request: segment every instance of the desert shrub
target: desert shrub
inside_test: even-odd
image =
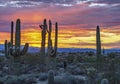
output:
[[[74,56],[74,60],[73,61],[74,63],[81,62],[83,61],[83,57],[81,56]]]
[[[0,62],[3,62],[4,61],[4,57],[0,57]]]
[[[72,55],[70,55],[66,57],[66,59],[68,63],[72,63],[74,60],[74,56]]]
[[[103,80],[102,78],[101,84],[109,84],[108,80],[104,78]]]
[[[33,65],[38,64],[40,62],[40,58],[39,54],[27,54],[23,56],[21,56],[21,62],[24,63],[30,64]]]
[[[95,63],[96,61],[96,57],[94,56],[84,56],[82,57],[83,61],[84,62],[91,63]]]
[[[4,78],[3,76],[4,82],[4,84],[21,84],[21,81],[18,81],[19,78],[16,76],[5,76]]]
[[[115,58],[116,54],[117,53],[112,52],[110,53],[108,53],[108,57],[111,58]]]

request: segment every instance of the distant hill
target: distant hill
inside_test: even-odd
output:
[[[89,51],[96,52],[96,50],[95,49],[87,48],[60,48],[59,47],[58,52],[88,52]],[[40,50],[40,48],[34,47],[29,47],[29,48],[28,52],[33,53],[39,52]],[[110,49],[105,49],[105,53],[114,52],[120,52],[120,48],[114,48]],[[0,44],[0,51],[4,51],[4,45],[2,44]],[[22,47],[23,49],[23,46]]]

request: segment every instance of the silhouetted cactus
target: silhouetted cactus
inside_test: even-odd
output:
[[[51,36],[52,28],[52,24],[50,20],[49,21],[48,35],[48,44],[47,55],[49,56],[51,52],[52,48],[52,43]]]
[[[12,47],[13,45],[13,39],[14,27],[14,22],[12,20],[11,25],[11,40],[10,41]]]
[[[116,68],[115,63],[115,59],[111,59],[110,61],[110,65],[109,69],[110,73],[109,73],[111,78],[110,82],[113,84],[116,84]]]
[[[56,21],[55,26],[55,39],[54,43],[55,41],[54,46],[53,48],[52,43],[51,35],[52,29],[52,23],[49,19],[49,24],[48,37],[48,52],[47,50],[48,55],[52,57],[56,57],[57,52],[57,48],[58,38],[58,23]]]
[[[20,73],[20,57],[21,55],[25,55],[28,49],[29,45],[28,43],[25,43],[25,45],[23,49],[21,50],[20,46],[21,44],[21,24],[20,19],[17,19],[16,24],[15,38],[15,44],[13,47],[13,22],[11,22],[11,40],[12,41],[8,42],[8,48],[9,48],[8,52],[10,55],[11,56],[14,58],[14,64],[13,62],[14,72],[13,70],[14,74],[19,75]],[[11,59],[12,61],[12,58]]]
[[[21,30],[20,32],[21,28],[21,24],[20,19],[17,19],[16,24],[15,38],[15,49],[11,46],[9,50],[12,57],[13,56],[15,58],[20,57],[20,55],[23,55],[27,52],[29,45],[30,44],[26,43],[23,49],[24,50],[20,50],[21,40]],[[11,26],[11,33],[14,33],[13,32],[13,28]],[[14,34],[11,34],[11,39],[12,37],[11,41],[12,43],[13,37],[12,35]],[[10,43],[11,45],[13,44],[11,43]]]
[[[5,50],[4,48],[5,52],[5,57],[8,58],[9,58],[8,53],[8,43],[6,39],[4,44]]]
[[[99,26],[97,26],[96,31],[96,50],[97,48],[96,53],[98,59],[99,59],[101,55],[101,45],[100,34],[100,30]]]
[[[99,26],[97,26],[96,31],[96,50],[97,62],[97,70],[101,70],[101,43],[100,34],[100,30]]]
[[[41,34],[42,38],[41,45],[40,55],[41,57],[40,58],[42,63],[45,63],[45,59],[46,55],[49,57],[56,57],[57,51],[58,35],[58,24],[56,21],[55,26],[55,39],[54,43],[55,41],[54,46],[53,48],[52,43],[51,35],[52,31],[52,23],[49,19],[49,23],[47,26],[47,22],[45,18],[42,26],[41,24],[40,27],[42,29]],[[47,53],[44,52],[46,52],[45,49],[46,35],[48,32],[48,42]]]
[[[102,78],[101,84],[109,84],[108,80],[104,78],[103,80]]]
[[[7,59],[10,58],[9,55],[10,54],[9,49],[10,47],[13,48],[13,39],[14,27],[14,22],[12,20],[11,25],[11,31],[10,35],[11,33],[10,37],[10,41],[9,43],[6,39],[5,42],[5,55]]]
[[[40,57],[41,55],[40,60],[43,64],[45,61],[45,46],[46,36],[47,26],[46,19],[44,19],[43,25],[40,25],[41,31],[42,29],[41,33],[42,39],[41,44]]]
[[[48,84],[54,84],[54,73],[51,69],[48,74]]]
[[[52,50],[50,54],[51,57],[56,57],[57,51],[58,38],[58,23],[56,21],[55,26],[55,38],[54,49],[52,46]],[[51,43],[51,47],[52,45],[52,40],[50,41]]]

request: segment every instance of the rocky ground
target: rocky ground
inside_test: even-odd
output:
[[[105,60],[103,64],[102,62],[101,70],[98,71],[96,67],[96,56],[95,58],[94,54],[88,53],[89,54],[81,53],[59,53],[56,59],[56,61],[55,66],[51,65],[51,64],[47,65],[41,65],[37,56],[40,56],[36,54],[36,59],[35,57],[33,58],[30,56],[23,58],[25,59],[27,58],[28,60],[23,61],[25,62],[21,62],[20,66],[17,70],[19,71],[19,74],[15,75],[14,73],[14,69],[11,68],[13,68],[10,61],[8,60],[4,60],[0,62],[0,84],[113,84],[114,81],[112,82],[111,83],[112,77],[109,76],[113,75],[117,76],[115,77],[117,81],[115,84],[120,84],[120,75],[119,68],[120,70],[119,61],[118,63],[112,62],[107,58],[103,59]],[[112,66],[116,66],[118,68],[116,68],[112,70],[111,71],[109,67],[111,66],[110,62],[116,64]],[[53,75],[54,78],[52,79],[52,76],[49,75],[50,71],[52,71]],[[53,83],[49,83],[49,80],[52,80],[55,82]],[[50,65],[51,66],[53,67],[51,69]],[[118,75],[115,75],[116,73]]]

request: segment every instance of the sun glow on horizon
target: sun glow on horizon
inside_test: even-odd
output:
[[[65,27],[64,29],[60,29],[59,31],[58,40],[58,48],[96,48],[96,31],[94,30],[83,29],[77,28],[76,29],[74,28],[70,28],[68,31]],[[39,28],[26,28],[21,31],[21,45],[24,45],[25,43],[29,43],[30,46],[35,47],[41,47],[41,29]],[[116,45],[120,42],[119,36],[120,38],[120,34],[114,33],[114,30],[106,29],[101,29],[101,37],[102,47],[107,48],[105,49],[110,48],[118,48],[120,47]],[[0,44],[4,44],[5,39],[10,40],[10,34],[9,32],[5,33],[7,32],[0,32],[1,36],[0,37],[1,38],[3,39],[0,39]],[[54,45],[54,32],[52,32],[52,39]],[[47,38],[48,36],[46,35],[46,46],[47,48],[47,43],[48,39]],[[74,33],[73,30],[73,29],[74,29]],[[59,28],[61,28],[60,26]],[[4,35],[4,39],[3,37]]]

